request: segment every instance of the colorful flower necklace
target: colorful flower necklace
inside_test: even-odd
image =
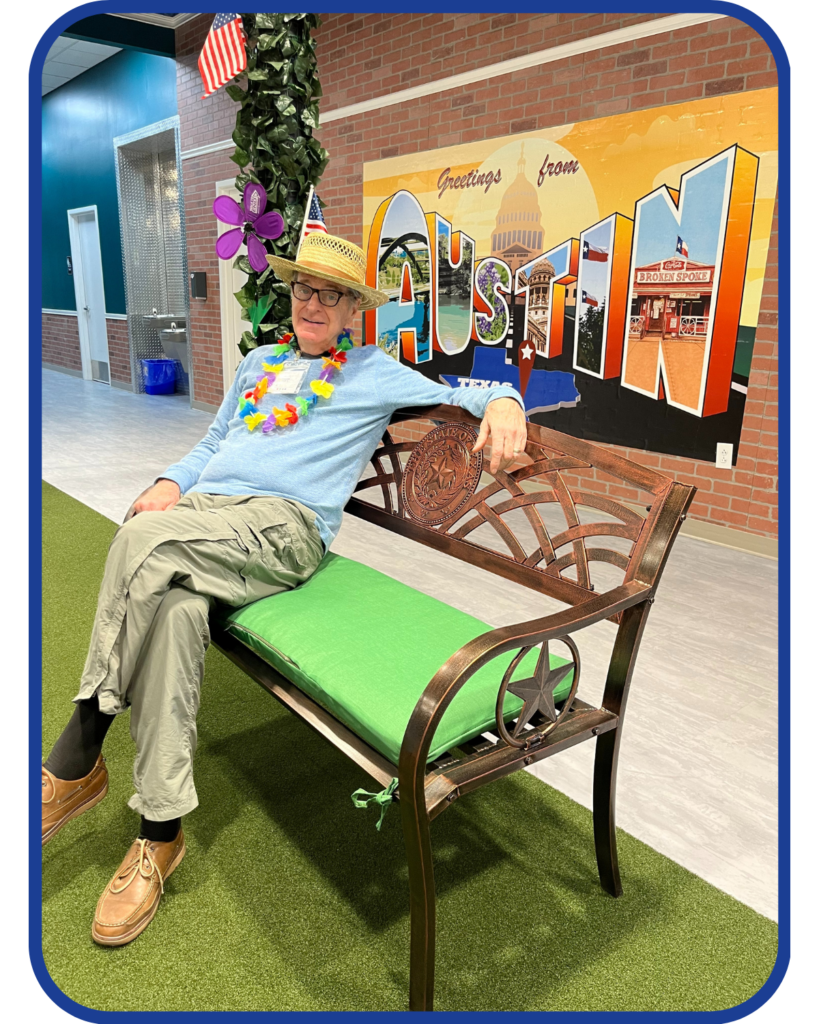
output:
[[[328,354],[323,357],[323,367],[318,379],[311,382],[310,386],[313,393],[308,399],[297,395],[294,404],[286,403],[284,410],[276,408],[267,416],[257,410],[257,402],[262,398],[283,368],[288,358],[298,343],[292,334],[285,334],[279,343],[272,346],[272,362],[262,362],[263,373],[257,378],[256,386],[245,393],[239,400],[239,416],[244,419],[250,432],[263,423],[262,432],[266,434],[278,428],[284,428],[295,424],[322,398],[329,399],[335,389],[330,380],[347,360],[346,351],[353,347],[349,337],[349,332],[345,330],[341,335],[338,347],[331,347]]]

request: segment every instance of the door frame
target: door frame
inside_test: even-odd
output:
[[[233,260],[219,260],[219,278],[222,370],[224,394],[228,392],[233,383],[234,373],[229,368],[232,364],[236,344],[232,337],[232,318],[229,309],[230,300],[236,302],[233,291]],[[216,196],[228,194],[239,203],[242,195],[235,189],[235,178],[219,180],[215,184]],[[245,251],[243,244],[237,255]],[[225,230],[229,230],[229,226],[225,224]],[[251,328],[249,323],[247,329]]]
[[[72,274],[74,282],[82,373],[83,379],[92,380],[91,368],[90,341],[88,330],[88,323],[83,315],[83,308],[80,304],[79,293],[83,296],[83,305],[87,305],[83,260],[78,227],[78,218],[83,215],[93,214],[96,228],[98,249],[100,256],[100,271],[103,287],[103,299],[105,295],[104,277],[99,229],[99,219],[97,204],[67,210],[71,256]],[[102,314],[107,339],[107,328],[106,311],[103,307]],[[109,387],[111,382],[110,361],[110,350],[109,353]]]

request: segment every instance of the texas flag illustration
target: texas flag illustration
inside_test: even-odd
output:
[[[676,252],[684,258],[688,258],[689,254],[687,243],[680,237],[678,235],[676,247]]]
[[[602,262],[607,262],[609,257],[608,250],[604,247],[599,247],[592,244],[586,240],[583,241],[583,258],[591,261]]]

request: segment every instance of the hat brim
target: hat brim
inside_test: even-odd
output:
[[[390,297],[384,292],[313,267],[272,255],[266,255],[267,262],[277,275],[286,283],[290,283],[295,273],[301,273],[328,281],[355,292],[361,298],[360,311],[376,309],[390,301]]]

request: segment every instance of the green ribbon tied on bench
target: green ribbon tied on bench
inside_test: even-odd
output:
[[[380,832],[387,811],[394,798],[394,794],[398,786],[398,778],[393,778],[387,787],[377,793],[370,793],[362,789],[357,790],[350,796],[355,808],[364,809],[373,804],[379,805],[382,809],[376,827]]]

